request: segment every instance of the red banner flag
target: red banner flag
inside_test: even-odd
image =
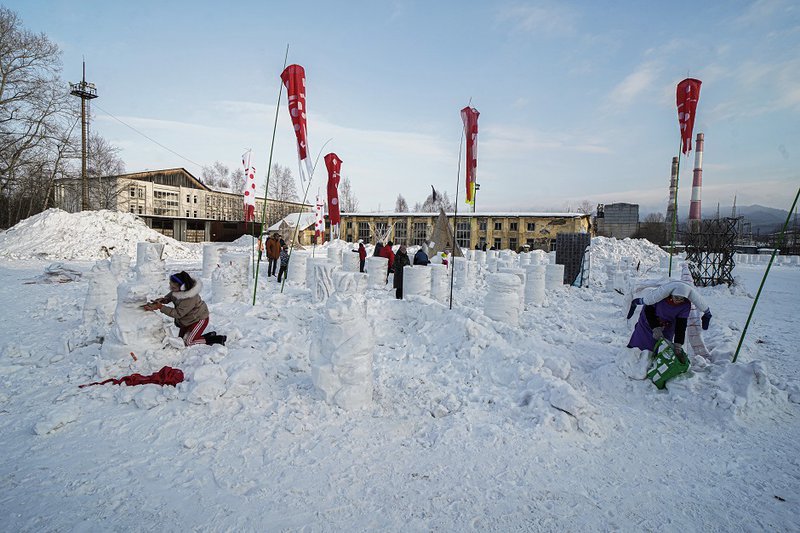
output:
[[[338,188],[340,180],[340,173],[342,161],[335,153],[329,153],[324,158],[328,174],[327,190],[328,200],[328,209],[331,226],[338,226],[340,222],[340,213],[338,193]]]
[[[692,135],[702,81],[692,78],[686,78],[677,85],[676,96],[677,107],[682,143],[681,152],[686,155],[692,149]]]
[[[478,118],[480,113],[474,108],[467,106],[461,110],[461,115],[464,125],[464,129],[466,141],[466,203],[474,205],[477,165],[477,147],[478,125]]]
[[[255,221],[255,195],[256,191],[255,172],[255,168],[250,163],[251,152],[247,151],[242,157],[245,175],[245,182],[243,194],[244,200],[244,221],[246,222]]]
[[[305,72],[303,67],[296,64],[291,64],[281,73],[281,79],[287,90],[288,104],[291,119],[295,132],[297,140],[298,157],[300,162],[305,162],[309,179],[312,171],[311,161],[308,155],[307,134],[306,99],[305,78]],[[300,178],[304,183],[305,179],[303,173],[302,163],[300,166]]]

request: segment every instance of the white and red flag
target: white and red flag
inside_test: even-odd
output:
[[[255,196],[256,192],[255,169],[251,164],[251,152],[249,149],[242,157],[243,167],[244,165],[245,181],[243,193],[244,213],[244,222],[255,221]]]
[[[324,215],[324,205],[318,194],[316,199],[315,214],[316,215],[315,222],[315,236],[318,242],[320,242],[320,237],[324,237],[325,228]]]
[[[327,191],[329,216],[331,227],[331,239],[339,237],[340,211],[338,192],[338,188],[340,180],[340,175],[342,160],[334,153],[329,153],[324,158],[328,174]]]
[[[478,126],[478,118],[480,113],[475,108],[467,106],[461,110],[461,115],[464,126],[464,130],[466,142],[466,203],[470,204],[474,204],[477,167],[477,148]]]
[[[681,151],[685,155],[692,150],[692,135],[702,81],[692,78],[683,79],[677,86],[676,95],[677,108],[682,142]]]
[[[312,174],[312,166],[309,154],[308,145],[306,103],[305,72],[303,67],[295,63],[286,67],[281,75],[281,79],[287,91],[289,113],[296,136],[301,183],[305,184],[306,178],[310,179]]]

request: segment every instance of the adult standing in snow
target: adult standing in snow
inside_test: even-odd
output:
[[[403,299],[403,267],[411,265],[405,246],[401,245],[398,250],[398,251],[394,256],[394,265],[395,269],[393,281],[393,285],[396,290],[396,299]]]
[[[280,255],[281,247],[278,233],[275,233],[267,240],[266,249],[268,260],[268,277],[275,275],[277,264]]]
[[[359,253],[359,264],[360,272],[363,273],[365,268],[365,261],[367,253],[364,245],[363,240],[359,239],[358,244],[358,248],[351,251]]]
[[[392,249],[393,243],[392,241],[388,241],[386,245],[382,248],[380,252],[380,256],[387,258],[388,262],[387,275],[386,281],[388,282],[388,274],[394,272],[393,268],[395,259],[395,254]]]
[[[627,347],[652,352],[657,341],[662,338],[673,341],[680,357],[683,353],[682,347],[685,341],[687,321],[693,303],[702,313],[702,326],[704,330],[708,329],[712,315],[709,308],[702,298],[692,286],[682,281],[671,281],[646,293],[642,298],[637,298],[632,301],[627,317],[632,318],[638,305],[644,305]]]
[[[169,282],[170,292],[165,296],[143,306],[146,311],[160,311],[164,314],[173,318],[175,324],[179,329],[179,335],[187,346],[198,344],[225,344],[227,337],[213,332],[202,334],[209,322],[209,310],[199,295],[202,285],[199,280],[194,280],[185,270],[170,276]],[[167,303],[173,303],[175,307],[166,307]]]
[[[373,256],[376,257],[380,257],[383,246],[383,242],[377,242],[373,252]]]
[[[258,262],[260,263],[262,259],[262,256],[264,251],[264,247],[263,236],[258,237]]]
[[[289,255],[288,246],[283,245],[279,256],[280,262],[280,268],[278,273],[277,278],[278,283],[280,283],[283,277],[287,276],[289,260]]]

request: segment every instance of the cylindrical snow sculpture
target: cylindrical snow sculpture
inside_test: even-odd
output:
[[[554,251],[552,251],[547,253],[548,260],[548,264],[556,264],[556,252]]]
[[[487,254],[486,265],[488,271],[493,273],[497,271],[498,259],[495,257]]]
[[[381,289],[385,287],[387,282],[388,262],[388,258],[372,256],[366,259],[366,267],[368,275],[368,288],[373,289]]]
[[[83,313],[83,325],[90,330],[95,329],[100,332],[105,331],[112,322],[117,302],[117,278],[112,271],[111,260],[100,260],[95,263],[91,270],[86,298],[84,302]]]
[[[130,346],[135,345],[143,349],[160,347],[165,335],[164,324],[161,313],[143,311],[142,305],[156,297],[151,291],[147,283],[135,281],[120,283],[116,288],[117,294],[117,303],[114,313],[113,324],[110,334],[102,345],[101,354],[103,358],[112,359],[129,358]]]
[[[461,288],[469,287],[471,281],[470,270],[469,268],[470,264],[464,257],[455,257],[451,259],[452,263],[452,267],[454,270],[454,286]]]
[[[307,265],[308,255],[296,251],[291,254],[287,272],[286,282],[298,285],[302,285],[306,283]]]
[[[314,386],[319,391],[326,402],[344,409],[355,409],[369,406],[372,400],[373,388],[373,355],[375,344],[373,333],[366,320],[366,307],[363,299],[346,292],[337,292],[328,299],[326,304],[321,327],[322,331],[312,339],[310,355],[311,375]],[[344,283],[347,278],[340,278]]]
[[[542,306],[545,301],[545,287],[546,265],[529,265],[526,270],[525,297],[525,304]]]
[[[334,291],[333,277],[333,273],[341,267],[327,261],[321,261],[319,262],[314,262],[313,265],[309,265],[309,271],[313,272],[314,282],[311,288],[311,293],[312,301],[317,303],[326,301]]]
[[[564,282],[564,265],[554,264],[547,264],[546,267],[545,282],[547,291],[563,286]]]
[[[405,266],[403,272],[403,297],[406,298],[409,296],[420,296],[431,297],[431,269],[427,266]]]
[[[526,282],[526,273],[524,269],[515,268],[507,267],[508,268],[498,269],[498,272],[502,273],[506,273],[515,275],[520,278],[520,287],[524,289]],[[518,295],[520,299],[521,309],[524,305],[525,299],[524,294],[524,290],[521,290]]]
[[[434,265],[432,264],[425,267],[429,269],[431,278],[431,283],[430,294],[433,299],[441,303],[447,302],[449,298],[449,270],[443,265]]]
[[[309,257],[306,261],[305,280],[305,284],[306,288],[312,290],[312,296],[315,290],[316,279],[314,269],[316,264],[324,263],[328,263],[327,257]]]
[[[359,255],[357,252],[345,251],[342,257],[342,269],[347,272],[359,272]]]
[[[212,243],[203,245],[202,270],[202,277],[206,278],[210,278],[220,262],[221,254],[227,251],[227,246]]]
[[[332,246],[327,249],[327,258],[330,263],[336,266],[341,267],[342,263],[342,249],[338,248]]]
[[[478,264],[482,265],[486,265],[487,252],[482,250],[476,250],[475,253],[475,260]]]
[[[528,253],[523,253],[519,255],[519,267],[524,268],[531,264],[531,255]]]
[[[517,275],[505,273],[492,274],[487,277],[488,287],[488,291],[484,301],[484,313],[490,318],[507,324],[514,327],[519,326],[520,300],[520,292],[521,286],[520,279]]]
[[[229,252],[221,254],[218,267],[212,272],[212,303],[229,302],[242,302],[251,299],[250,283],[251,275],[250,271],[251,265],[251,258],[250,254]]]
[[[349,294],[362,294],[366,291],[367,285],[367,273],[351,272],[339,270],[333,272],[332,277],[335,292],[343,292]]]

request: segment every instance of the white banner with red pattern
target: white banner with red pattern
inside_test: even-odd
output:
[[[255,221],[255,196],[256,192],[255,169],[251,164],[251,152],[249,149],[242,157],[243,167],[244,165],[245,180],[243,193],[244,213],[244,221],[247,222]]]

